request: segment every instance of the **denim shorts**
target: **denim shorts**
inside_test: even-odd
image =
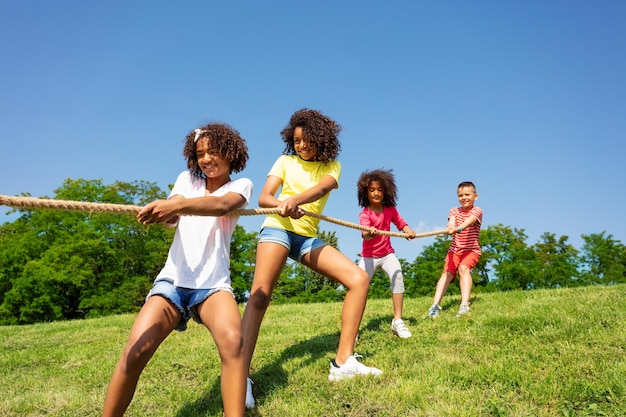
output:
[[[316,237],[311,237],[303,236],[293,232],[282,229],[270,227],[267,227],[262,229],[259,235],[258,243],[276,243],[281,245],[289,250],[289,258],[301,263],[302,257],[316,249],[326,246],[327,243]]]
[[[186,330],[189,319],[192,318],[198,323],[203,324],[197,312],[197,306],[214,294],[219,291],[226,291],[232,293],[232,288],[225,287],[206,289],[191,289],[175,286],[172,279],[157,279],[154,283],[152,288],[146,297],[146,301],[150,296],[159,295],[170,301],[181,313],[182,317],[175,330],[182,331]]]

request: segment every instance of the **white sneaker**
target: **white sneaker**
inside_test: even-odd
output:
[[[458,311],[457,316],[458,317],[470,313],[470,309],[469,305],[461,305]]]
[[[392,320],[391,329],[391,331],[399,337],[402,338],[409,338],[413,335],[412,334],[407,327],[402,319],[398,319],[396,320]]]
[[[254,408],[255,406],[255,399],[253,395],[252,389],[253,381],[249,378],[247,378],[247,385],[245,403],[245,407],[249,409]]]
[[[352,378],[356,376],[363,376],[368,375],[377,376],[382,374],[381,370],[373,367],[369,367],[359,362],[357,358],[363,357],[355,353],[354,355],[349,357],[347,361],[343,365],[337,366],[332,361],[330,365],[330,370],[328,378],[331,381],[338,381],[345,378]]]

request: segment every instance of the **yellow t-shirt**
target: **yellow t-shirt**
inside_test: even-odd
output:
[[[295,155],[282,155],[275,162],[268,174],[282,179],[282,186],[278,198],[282,201],[289,197],[300,194],[318,184],[324,176],[329,175],[333,177],[338,185],[341,172],[341,164],[337,161],[326,162],[306,161]],[[305,215],[299,219],[270,214],[266,218],[261,227],[273,227],[291,231],[300,235],[310,237],[317,237],[319,219]],[[330,194],[328,193],[316,201],[299,206],[304,210],[321,215]]]

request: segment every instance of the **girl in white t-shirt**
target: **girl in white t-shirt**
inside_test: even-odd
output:
[[[111,378],[104,405],[103,416],[122,416],[131,401],[140,375],[158,347],[173,330],[184,330],[190,317],[204,325],[213,335],[221,360],[221,391],[225,416],[244,416],[244,405],[247,371],[243,355],[240,313],[230,285],[229,265],[230,243],[238,218],[227,213],[248,205],[252,192],[252,182],[246,178],[231,180],[230,174],[244,169],[248,158],[248,150],[244,140],[236,130],[225,124],[213,123],[194,130],[187,135],[183,153],[187,160],[188,169],[179,175],[168,199],[155,201],[145,206],[137,215],[139,222],[146,224],[158,223],[177,228],[167,259],[132,327],[129,338]]]

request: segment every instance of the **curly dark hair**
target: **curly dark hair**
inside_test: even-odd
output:
[[[230,173],[242,171],[245,167],[249,156],[247,147],[245,141],[237,130],[225,123],[210,123],[188,133],[185,139],[183,154],[187,161],[187,167],[194,178],[206,178],[199,166],[196,153],[196,132],[199,132],[199,140],[206,137],[209,141],[210,148],[215,150],[225,159],[230,160]]]
[[[340,144],[338,136],[342,129],[340,125],[336,122],[318,111],[304,108],[295,112],[292,116],[288,124],[281,132],[282,138],[286,145],[283,154],[288,155],[297,155],[294,146],[294,130],[298,127],[302,128],[304,138],[313,146],[316,151],[315,161],[328,162],[335,160],[340,152]]]
[[[389,170],[378,169],[370,171],[366,171],[361,174],[357,182],[357,193],[359,205],[363,207],[369,206],[368,189],[372,181],[378,181],[382,186],[384,193],[384,197],[382,203],[384,207],[391,207],[396,206],[397,194],[397,189],[394,176],[391,169]]]

